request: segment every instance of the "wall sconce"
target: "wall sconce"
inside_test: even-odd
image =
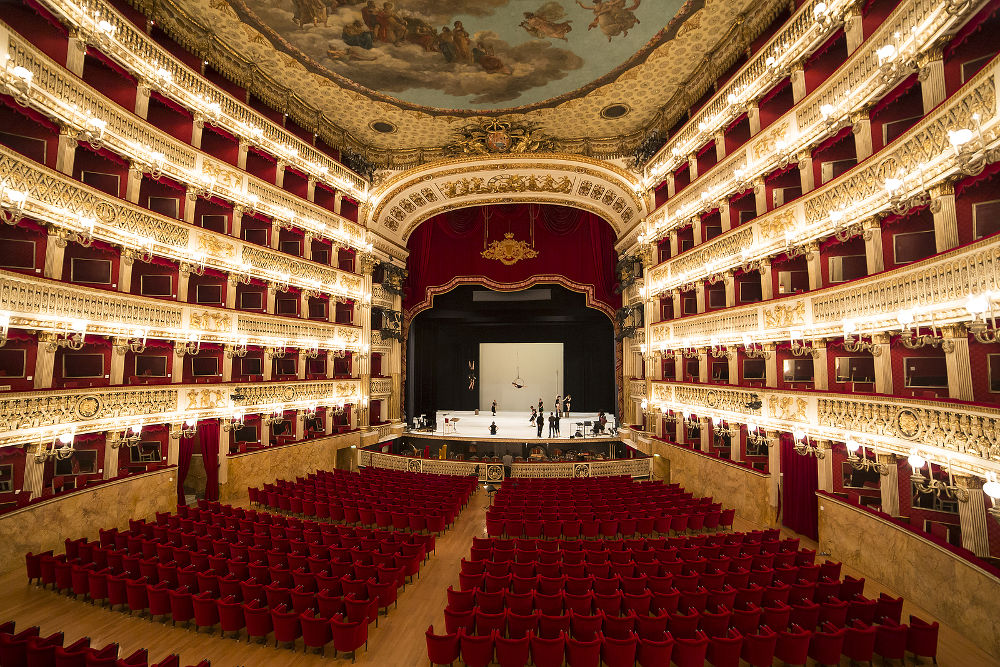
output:
[[[64,460],[72,456],[75,452],[73,444],[75,433],[67,431],[54,438],[47,446],[43,441],[39,445],[34,456],[35,463],[43,463],[50,458],[57,460]]]
[[[945,340],[932,319],[929,334],[921,334],[919,326],[914,326],[914,310],[904,310],[898,314],[897,319],[901,327],[900,343],[908,349],[920,349],[928,346],[935,347],[940,346],[945,353],[950,353],[954,348],[953,341]]]
[[[883,84],[890,84],[899,78],[913,70],[915,66],[912,51],[912,47],[908,47],[905,54],[894,44],[888,43],[876,50],[879,67],[879,75]]]
[[[279,207],[275,212],[274,218],[277,225],[278,229],[289,231],[294,229],[295,227],[294,223],[295,213],[289,209],[284,207]]]
[[[228,419],[223,418],[221,425],[225,432],[229,432],[243,428],[245,416],[242,411],[235,411]]]
[[[317,415],[318,405],[310,405],[304,407],[300,416],[303,420],[308,419],[315,418]]]
[[[245,357],[248,351],[248,339],[244,337],[234,344],[226,345],[225,349],[225,353],[228,358],[238,357],[241,358]]]
[[[756,358],[765,359],[770,357],[770,352],[765,349],[764,348],[763,344],[753,342],[749,336],[745,335],[742,338],[742,342],[744,349],[745,356],[749,358]]]
[[[859,334],[857,340],[852,336],[857,327],[856,323],[852,320],[848,320],[843,323],[844,339],[844,347],[845,351],[855,353],[868,351],[874,357],[879,356],[882,352],[881,346],[876,344],[871,340],[865,341],[863,335]]]
[[[821,30],[826,30],[840,23],[839,17],[832,13],[825,2],[818,2],[813,9],[813,19],[816,26]]]
[[[280,424],[286,421],[283,410],[279,408],[276,408],[269,414],[262,417],[262,422],[266,425],[270,426]]]
[[[991,473],[991,477],[985,482],[982,488],[983,492],[991,499],[992,506],[986,510],[988,513],[1000,522],[1000,482],[997,482],[995,474]]]
[[[265,347],[265,354],[272,358],[280,359],[285,357],[286,353],[286,345],[285,341],[275,341],[275,345],[272,347]]]
[[[770,448],[774,444],[771,438],[768,438],[766,432],[759,429],[758,424],[751,422],[747,424],[747,441],[748,445],[752,445],[756,448]]]
[[[976,130],[965,128],[947,131],[948,140],[954,151],[957,163],[963,174],[973,176],[980,174],[987,164],[997,161],[1000,157],[1000,152],[996,149],[988,149],[982,133],[980,113],[976,112],[971,116]],[[975,148],[978,143],[979,149]]]
[[[181,438],[193,438],[196,432],[197,419],[193,418],[187,418],[181,426],[171,430],[170,435],[172,439],[178,440]]]
[[[193,258],[193,262],[182,261],[179,266],[179,271],[193,274],[199,276],[203,276],[206,269],[206,256],[202,253],[196,253]]]
[[[970,295],[969,295],[966,302],[966,308],[973,318],[969,325],[969,330],[978,342],[988,344],[1000,342],[1000,335],[993,310],[991,294]],[[987,323],[987,316],[990,322]]]
[[[717,337],[711,337],[711,343],[710,352],[713,358],[722,359],[720,358],[734,359],[736,354],[735,350],[727,346],[721,345]]]
[[[271,281],[272,288],[276,291],[284,292],[288,291],[290,283],[290,274],[286,273],[281,274],[276,274],[275,279]]]
[[[17,103],[22,106],[27,106],[30,99],[32,90],[33,72],[22,66],[15,66],[11,67],[10,57],[8,54],[5,70],[5,86]]]
[[[803,430],[799,429],[795,429],[792,434],[795,442],[794,447],[795,452],[802,456],[813,456],[818,459],[825,459],[825,452],[810,442],[808,434]]]
[[[883,185],[890,198],[889,201],[892,212],[897,215],[904,215],[914,208],[928,204],[930,201],[929,196],[923,191],[917,193],[909,197],[903,197],[906,175],[899,173],[894,177],[887,177]],[[921,182],[923,180],[921,171]]]
[[[131,332],[131,337],[119,338],[115,338],[113,344],[115,350],[118,354],[123,355],[127,352],[131,352],[137,354],[142,354],[146,349],[146,345],[147,333],[145,329],[136,329]]]
[[[78,351],[84,347],[87,322],[80,320],[72,320],[67,325],[67,331],[60,333],[56,333],[54,337],[48,342],[46,346],[49,351],[54,351],[61,348]]]
[[[188,355],[194,356],[199,354],[200,350],[200,335],[191,332],[187,341],[179,341],[175,342],[175,347],[174,351],[177,357],[181,357]]]
[[[17,225],[23,217],[25,207],[28,196],[28,191],[19,191],[8,188],[2,183],[0,183],[0,215],[5,223],[12,226]]]
[[[724,422],[721,417],[713,417],[713,433],[721,437],[728,437],[731,439],[740,435],[740,426],[737,424],[732,424],[728,422]]]
[[[306,347],[300,348],[300,351],[305,358],[310,359],[314,359],[318,357],[319,353],[319,345],[318,341],[309,341]]]
[[[861,471],[876,471],[879,475],[884,476],[888,475],[888,468],[885,464],[878,461],[877,458],[871,459],[867,457],[867,448],[864,447],[852,437],[849,437],[845,444],[848,451],[848,455],[847,460],[853,469]]]
[[[193,198],[203,197],[208,198],[214,191],[217,181],[216,176],[205,173],[200,173],[189,177],[188,182],[188,194]]]
[[[807,343],[804,337],[804,332],[801,330],[792,330],[790,333],[790,350],[793,355],[797,357],[807,356],[814,357],[818,356],[819,351]]]
[[[104,145],[106,127],[107,123],[102,119],[92,115],[88,110],[83,126],[77,133],[77,139],[87,143],[95,150],[100,150]]]
[[[235,280],[236,283],[245,285],[250,283],[251,277],[250,278],[251,266],[243,261],[239,266],[239,268],[230,272],[230,277]]]
[[[969,498],[968,490],[954,485],[952,472],[949,466],[947,483],[933,478],[928,461],[915,451],[907,460],[912,470],[911,480],[917,493],[934,493],[939,499],[943,496],[950,496],[961,502],[967,502]],[[928,477],[923,476],[922,471],[925,465],[928,465]]]
[[[129,447],[136,445],[141,441],[142,424],[133,424],[112,439],[111,446],[114,450],[123,446]]]

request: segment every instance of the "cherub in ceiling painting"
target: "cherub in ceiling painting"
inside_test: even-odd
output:
[[[587,29],[598,27],[608,37],[608,41],[620,34],[626,38],[630,29],[640,22],[633,12],[640,7],[641,0],[634,0],[633,4],[628,7],[625,6],[625,0],[595,0],[593,5],[584,5],[580,0],[576,0],[577,4],[584,9],[594,11],[594,19]]]
[[[534,12],[524,12],[524,19],[519,25],[534,37],[541,39],[561,39],[568,42],[567,33],[572,32],[571,20],[559,21],[566,16],[565,10],[559,2],[547,2]]]

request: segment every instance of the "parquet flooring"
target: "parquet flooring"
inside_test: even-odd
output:
[[[214,667],[281,665],[291,667],[306,667],[350,664],[350,657],[332,658],[332,647],[327,650],[327,657],[303,653],[299,642],[297,651],[213,636],[104,609],[26,584],[22,570],[0,578],[0,620],[15,619],[20,629],[38,623],[44,635],[63,629],[69,642],[87,634],[95,647],[118,640],[122,657],[141,647],[149,649],[151,661],[157,661],[172,653],[180,653],[181,665],[192,665],[204,658],[210,659]],[[390,667],[422,667],[427,664],[424,632],[431,623],[439,633],[444,631],[443,611],[447,601],[446,590],[449,585],[457,586],[461,558],[468,556],[472,536],[485,536],[485,510],[487,499],[483,491],[479,489],[451,529],[437,541],[437,551],[422,568],[420,578],[400,593],[398,606],[380,619],[378,629],[370,625],[369,648],[358,652],[357,664]],[[942,667],[1000,667],[1000,661],[993,660],[953,629],[941,626],[938,663]],[[931,621],[932,615],[907,601],[903,610],[904,622],[910,612]],[[876,596],[882,591],[896,595],[878,582],[867,579],[866,595]],[[737,520],[736,530],[749,530],[755,527]],[[857,577],[865,574],[845,567],[844,572]],[[801,537],[803,546],[815,547]]]

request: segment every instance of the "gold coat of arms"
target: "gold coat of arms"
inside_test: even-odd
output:
[[[512,265],[523,259],[531,259],[537,257],[539,253],[523,241],[515,240],[512,232],[506,232],[503,240],[492,242],[487,249],[481,252],[482,258],[497,260],[508,266]]]

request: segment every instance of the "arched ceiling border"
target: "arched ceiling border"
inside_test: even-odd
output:
[[[539,156],[519,154],[503,156],[471,156],[439,161],[408,171],[380,184],[372,193],[365,214],[366,225],[373,231],[404,245],[413,230],[429,218],[446,211],[476,206],[517,202],[564,205],[594,213],[607,222],[619,238],[647,215],[648,201],[637,189],[642,187],[636,177],[611,163],[573,155],[551,155]]]

